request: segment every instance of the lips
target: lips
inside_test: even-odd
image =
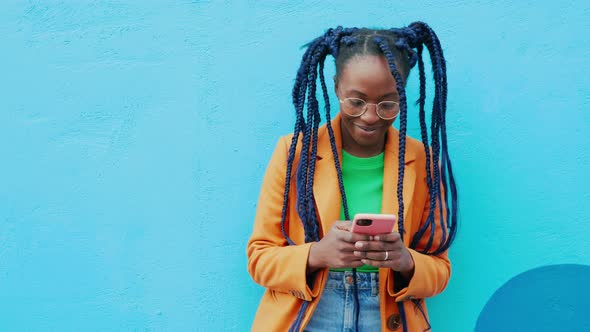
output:
[[[359,128],[364,131],[368,133],[372,133],[376,131],[380,127],[373,127],[367,126],[355,125]]]

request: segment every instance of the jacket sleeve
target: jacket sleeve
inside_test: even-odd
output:
[[[398,301],[432,297],[442,292],[446,287],[450,278],[451,272],[451,264],[448,255],[448,250],[438,255],[427,255],[418,251],[421,249],[425,249],[430,237],[430,226],[418,243],[416,250],[408,248],[415,264],[414,273],[411,279],[402,283],[403,279],[399,273],[395,273],[396,287],[389,287],[390,294]],[[435,232],[431,250],[438,247],[442,239],[442,229],[440,223],[440,211],[438,203],[435,209]],[[430,197],[426,186],[426,202],[422,214],[421,223],[417,230],[425,223],[428,216],[430,205]],[[443,196],[442,200],[443,206],[443,213],[447,214]]]
[[[289,245],[283,235],[281,229],[281,219],[285,189],[285,180],[288,152],[290,137],[284,137],[279,140],[265,173],[258,202],[253,231],[247,245],[248,271],[255,282],[262,286],[275,291],[289,293],[296,297],[310,301],[317,296],[320,288],[316,281],[313,291],[307,284],[307,262],[312,243],[297,245]],[[287,231],[288,219],[285,226]]]

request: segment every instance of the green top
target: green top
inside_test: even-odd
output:
[[[384,162],[384,153],[371,157],[366,158],[356,157],[342,150],[342,175],[347,201],[350,220],[354,218],[355,214],[360,213],[381,213],[382,205],[383,180]],[[379,268],[365,265],[356,269],[360,272],[377,272]],[[329,269],[332,271],[351,271],[352,269],[341,268],[343,269]],[[345,221],[344,209],[342,206],[340,219]]]

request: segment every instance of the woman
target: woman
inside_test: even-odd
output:
[[[446,106],[446,67],[438,38],[427,24],[416,22],[403,29],[379,30],[333,28],[310,43],[303,57],[293,91],[293,99],[297,114],[294,134],[281,138],[274,152],[263,180],[253,232],[247,248],[249,272],[255,281],[266,288],[252,327],[252,331],[424,331],[430,329],[424,299],[442,292],[450,277],[450,263],[447,253],[456,233],[457,193],[447,150],[445,116]],[[405,85],[410,69],[418,63],[420,82],[420,118],[422,142],[406,137],[407,107]],[[357,213],[385,213],[398,215],[397,231],[372,237],[350,232],[351,218]],[[429,139],[425,118],[425,77],[422,53],[424,46],[428,49],[432,64],[435,91]],[[336,59],[335,94],[340,103],[340,113],[331,121],[329,97],[323,72],[324,60],[330,54]],[[319,128],[320,116],[316,92],[318,75],[325,104],[327,123]],[[399,115],[400,131],[391,126]],[[448,209],[447,195],[452,199]]]

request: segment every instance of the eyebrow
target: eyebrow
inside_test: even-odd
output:
[[[390,96],[399,97],[399,94],[395,92],[391,92],[386,94],[385,94],[379,97],[378,99],[381,99]],[[348,92],[352,93],[356,93],[354,94],[360,95],[364,97],[368,96],[367,95],[357,90],[353,89],[352,89]]]

